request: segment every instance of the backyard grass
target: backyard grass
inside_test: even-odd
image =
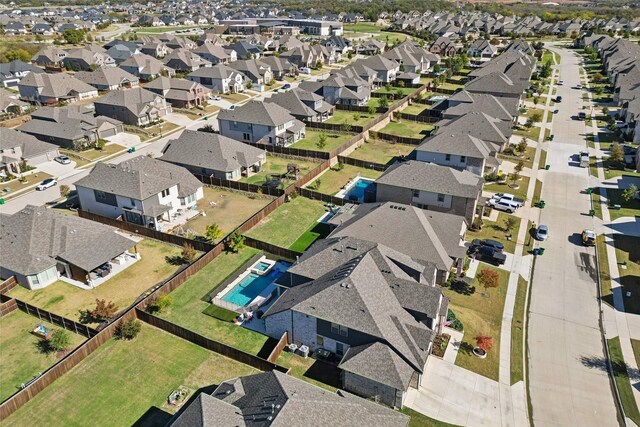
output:
[[[387,141],[374,139],[369,139],[349,155],[349,157],[381,164],[386,164],[392,161],[393,159],[409,155],[415,148],[415,146],[403,144],[394,144]]]
[[[516,164],[520,161],[524,161],[524,167],[527,168],[532,169],[536,150],[534,147],[527,146],[524,153],[511,155],[502,153],[498,154],[498,158],[509,161]]]
[[[173,274],[181,266],[172,260],[180,257],[182,248],[153,240],[142,240],[137,245],[137,249],[141,256],[140,260],[135,263],[92,290],[85,290],[61,281],[56,282],[42,289],[31,291],[19,286],[10,292],[10,296],[62,316],[79,321],[83,310],[92,310],[95,306],[95,299],[105,299],[114,303],[119,310],[123,310],[145,291]]]
[[[141,420],[147,425],[164,425],[171,414],[159,412],[158,408],[169,409],[165,403],[168,395],[182,384],[194,391],[206,386],[214,385],[231,378],[259,372],[254,369],[149,326],[143,325],[141,332],[133,341],[122,341],[110,340],[70,371],[48,387],[3,422],[8,426],[33,425],[95,425],[98,419],[112,426],[130,426]]]
[[[269,197],[256,195],[249,193],[235,191],[231,191],[220,188],[204,186],[204,198],[198,201],[197,205],[199,210],[204,211],[207,216],[199,216],[188,221],[182,228],[201,236],[205,235],[207,225],[216,224],[219,226],[223,233],[221,237],[218,241],[241,224],[273,200]],[[215,202],[216,206],[211,206],[210,202]]]
[[[434,128],[433,124],[420,123],[407,120],[401,121],[392,121],[379,132],[405,137],[418,138],[426,138]]]
[[[291,245],[289,249],[300,252],[303,252],[307,249],[317,240],[322,238],[326,238],[329,234],[331,230],[328,224],[323,223],[315,222]]]
[[[345,33],[349,32],[370,33],[380,33],[384,27],[379,26],[372,22],[357,22],[359,23],[348,24],[344,24],[343,29]]]
[[[18,310],[0,318],[0,370],[0,402],[20,390],[20,384],[26,383],[40,373],[44,372],[59,360],[54,352],[44,353],[37,345],[44,340],[30,333],[38,324],[42,324],[51,329],[61,329],[61,328]],[[69,349],[73,349],[82,343],[87,338],[70,332],[71,342]]]
[[[403,87],[396,87],[392,86],[388,88],[387,89],[384,85],[374,91],[374,93],[385,94],[392,94],[396,95],[401,93],[403,98],[404,97],[412,93],[417,90],[417,88]]]
[[[403,413],[411,417],[409,423],[409,427],[458,427],[458,426],[448,423],[431,418],[424,415],[405,406],[401,411]]]
[[[528,189],[529,181],[529,177],[525,176],[521,176],[518,182],[516,183],[520,186],[517,188],[511,188],[510,185],[512,182],[510,178],[507,183],[496,183],[485,184],[484,189],[486,191],[496,193],[509,193],[514,195],[515,197],[525,199],[526,201],[526,194]]]
[[[268,242],[281,247],[288,248],[296,242],[307,229],[317,221],[325,212],[325,208],[322,202],[301,197],[295,197],[289,202],[279,207],[265,218],[247,233],[249,237]]]
[[[528,283],[522,276],[518,276],[518,282],[511,328],[511,385],[524,380],[523,359],[524,318],[525,312],[525,302]]]
[[[305,137],[292,145],[291,148],[296,148],[317,151],[331,152],[332,151],[351,139],[355,135],[348,133],[342,133],[322,132],[308,129],[305,132]],[[326,137],[325,146],[321,148],[318,146],[320,135],[323,133]]]
[[[76,151],[64,149],[59,149],[60,153],[68,156],[73,161],[75,161],[78,167],[83,166],[87,164],[113,155],[126,149],[125,147],[118,144],[113,143],[104,146],[103,150],[92,149],[81,151]]]
[[[640,216],[640,199],[632,199],[628,201],[625,201],[622,196],[624,189],[618,188],[608,188],[606,189],[609,206],[610,219],[613,221],[621,217],[633,217]],[[612,205],[619,205],[621,209],[614,209]]]
[[[402,113],[417,115],[422,115],[420,114],[424,113],[430,109],[430,106],[425,104],[418,103],[414,103],[410,105],[409,105],[401,110]]]
[[[596,248],[598,256],[598,270],[599,276],[601,297],[603,301],[612,307],[614,307],[612,290],[611,285],[610,269],[606,249],[605,235],[601,234],[596,237]]]
[[[444,293],[450,300],[450,308],[464,325],[464,336],[456,361],[457,365],[497,381],[499,372],[500,338],[501,323],[509,275],[508,271],[492,267],[484,263],[479,264],[478,273],[486,268],[496,271],[499,276],[499,287],[486,290],[480,286],[475,278],[471,286],[475,286],[475,292],[470,295],[465,295],[448,288],[444,288]],[[476,345],[474,338],[479,335],[483,335],[491,337],[493,341],[493,346],[484,360],[473,355],[472,350]]]
[[[491,239],[499,241],[504,244],[504,251],[514,254],[516,246],[516,241],[515,237],[518,235],[520,224],[520,219],[518,218],[503,212],[499,212],[497,220],[495,222],[483,217],[483,225],[482,230],[478,231],[467,230],[465,237],[465,241],[471,241],[474,239]],[[506,239],[507,232],[505,230],[506,221],[510,217],[516,219],[517,224],[511,232],[508,232],[515,238],[511,240]]]
[[[339,373],[336,367],[325,362],[316,360],[312,358],[303,358],[287,351],[283,351],[275,363],[291,369],[290,374],[293,376],[330,391],[335,392],[340,387],[339,382]]]
[[[340,167],[337,165],[327,170],[307,186],[308,187],[324,194],[335,195],[351,181],[355,178],[360,176],[366,178],[377,179],[383,172],[345,164]]]
[[[335,110],[332,117],[325,121],[325,123],[332,124],[340,124],[347,123],[356,126],[365,126],[380,115],[379,113],[370,114],[367,112],[359,112],[343,110]]]
[[[250,184],[263,185],[266,181],[267,175],[286,175],[288,164],[296,164],[300,169],[300,177],[304,176],[320,164],[318,163],[300,159],[292,159],[278,156],[267,153],[266,163],[262,167],[261,171],[251,176],[240,179],[241,182],[245,182]],[[295,179],[291,180],[283,177],[282,182],[285,186],[295,181]]]
[[[245,247],[237,253],[224,252],[169,295],[173,298],[173,303],[169,311],[160,315],[163,318],[209,338],[222,342],[231,346],[252,354],[257,354],[268,340],[267,336],[236,325],[231,321],[223,321],[211,316],[210,293],[253,256],[259,252],[253,248]],[[202,313],[207,309],[207,313]]]
[[[631,236],[619,234],[613,234],[616,256],[619,270],[622,293],[624,299],[625,311],[629,313],[640,314],[640,237]],[[629,291],[631,293],[631,297],[626,296]]]
[[[627,371],[627,365],[623,357],[619,336],[611,339],[607,340],[609,346],[611,363],[613,368],[613,373],[616,384],[622,405],[626,416],[630,418],[636,425],[640,424],[640,412],[636,403],[632,388]]]

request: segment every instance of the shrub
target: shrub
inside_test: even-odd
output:
[[[499,285],[499,277],[500,277],[498,272],[492,269],[484,268],[476,275],[476,279],[480,285],[484,287],[486,291],[491,288],[497,288]]]
[[[61,197],[67,197],[69,194],[71,190],[69,186],[65,184],[64,184],[59,187],[59,190]]]
[[[196,251],[193,247],[193,246],[188,243],[184,243],[182,251],[181,256],[183,262],[186,263],[190,263],[194,261],[196,257]]]
[[[60,351],[66,350],[71,344],[71,337],[70,333],[63,329],[56,329],[53,333],[47,342],[48,349],[55,352]]]
[[[206,228],[205,235],[208,240],[212,243],[213,243],[222,237],[223,232],[217,224],[213,223],[214,224],[207,225]]]
[[[138,335],[141,330],[142,326],[141,322],[136,319],[132,319],[124,321],[121,320],[116,326],[115,332],[115,336],[117,339],[128,340],[132,340]]]
[[[228,250],[235,253],[244,248],[245,244],[245,237],[236,231],[234,231],[232,235],[230,237],[228,243],[227,241],[227,246]]]
[[[96,142],[95,147],[98,150],[103,150],[106,144],[106,142],[104,139],[100,139]]]
[[[487,352],[491,349],[493,345],[491,337],[482,335],[475,336],[476,346],[479,348],[486,352]]]
[[[172,305],[173,301],[171,297],[167,294],[163,293],[156,298],[150,303],[149,307],[149,311],[153,313],[158,312],[156,313],[161,313],[165,311]]]
[[[93,319],[101,321],[106,320],[112,317],[117,313],[118,307],[111,301],[108,302],[104,299],[96,299],[96,306],[90,314]]]

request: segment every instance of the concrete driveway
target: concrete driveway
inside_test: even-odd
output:
[[[70,164],[64,165],[52,160],[51,161],[45,162],[38,165],[38,169],[43,172],[51,175],[55,177],[63,177],[73,173],[76,165],[76,162],[72,160]]]
[[[104,138],[111,143],[115,143],[124,147],[129,148],[140,144],[140,137],[135,134],[123,132],[118,134],[110,137]]]
[[[164,116],[163,119],[171,123],[173,123],[179,126],[183,126],[187,127],[193,124],[194,120],[192,120],[184,115],[176,113],[171,113]]]

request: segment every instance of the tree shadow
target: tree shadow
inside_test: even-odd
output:
[[[168,264],[178,266],[185,264],[185,262],[184,258],[180,255],[173,255],[171,256],[165,256],[165,260]]]
[[[50,346],[50,344],[48,340],[44,339],[38,339],[38,341],[34,343],[34,345],[38,351],[39,352],[43,354],[48,355],[54,352],[54,351]]]
[[[636,381],[640,380],[640,373],[637,369],[633,369],[623,361],[615,360],[610,361],[614,375],[623,375],[628,376],[631,381]],[[583,365],[591,369],[598,369],[608,374],[608,360],[600,356],[581,356],[580,360]]]
[[[461,342],[459,348],[459,352],[460,352],[466,355],[472,355],[473,353],[473,349],[474,347],[470,344],[466,342],[462,341],[464,342]]]
[[[451,285],[451,290],[462,295],[470,295],[474,294],[476,290],[475,286],[471,286],[470,281],[463,279],[461,280],[455,280]]]
[[[94,319],[96,318],[92,317],[91,312],[90,310],[85,309],[83,310],[79,310],[79,322],[83,324],[99,323],[99,319]]]

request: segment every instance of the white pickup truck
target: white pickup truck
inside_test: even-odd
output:
[[[499,202],[505,202],[510,204],[518,208],[523,206],[525,202],[523,199],[516,198],[513,194],[507,193],[496,193],[488,202],[489,206],[493,206]]]

